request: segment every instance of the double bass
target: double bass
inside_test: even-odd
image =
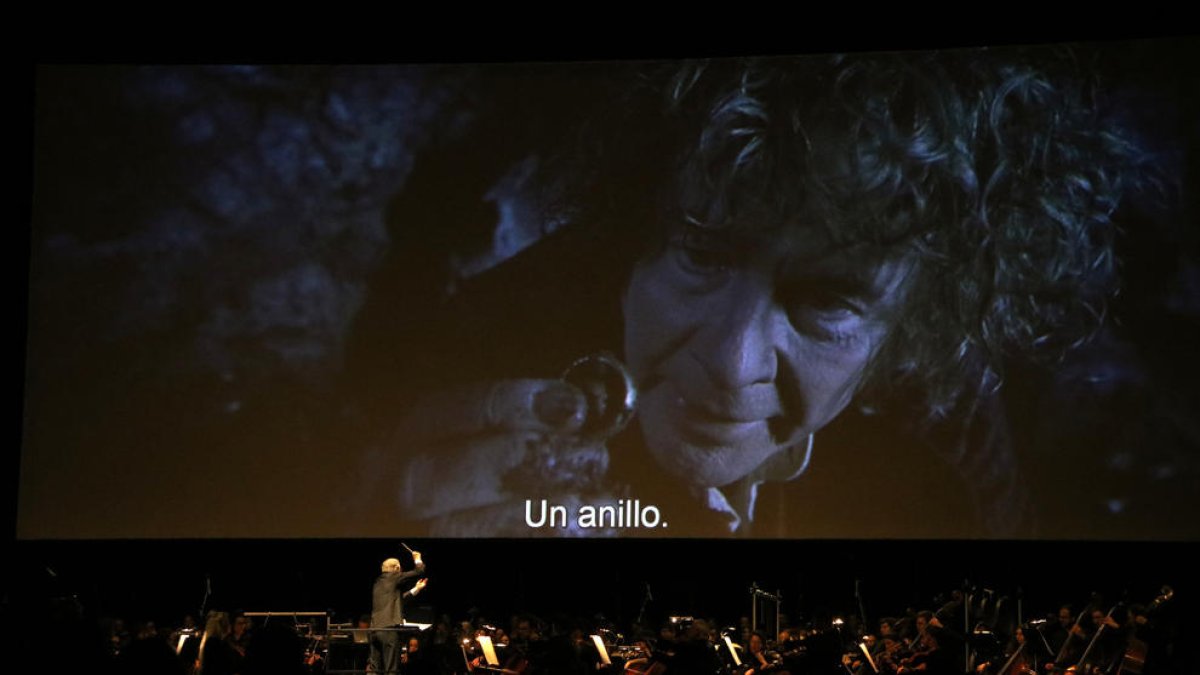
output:
[[[1142,675],[1144,669],[1149,648],[1146,642],[1131,634],[1126,649],[1116,675]],[[1153,600],[1147,608],[1144,616],[1146,621],[1166,603],[1173,598],[1174,590],[1169,586],[1163,586],[1158,597]]]
[[[1093,670],[1102,670],[1099,665],[1089,663],[1089,659],[1099,641],[1107,629],[1111,628],[1114,623],[1112,617],[1117,608],[1121,606],[1121,602],[1111,608],[1099,624],[1087,647],[1078,662],[1073,666],[1067,668],[1065,672],[1071,674]]]

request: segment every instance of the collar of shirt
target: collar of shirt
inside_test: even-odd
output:
[[[729,485],[704,489],[701,499],[709,510],[724,517],[724,527],[730,534],[748,535],[754,519],[754,510],[759,485],[765,482],[785,482],[793,480],[803,474],[808,468],[811,458],[814,437],[810,435],[806,443],[801,443],[773,456],[744,478]]]

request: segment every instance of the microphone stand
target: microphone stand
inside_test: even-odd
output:
[[[205,576],[206,588],[200,607],[199,616],[198,618],[200,622],[206,622],[205,614],[208,601],[211,595],[211,576],[207,574]]]
[[[643,619],[646,608],[649,602],[652,601],[651,588],[648,582],[645,585],[645,591],[637,619],[636,623],[639,627],[643,625]]]
[[[969,673],[973,671],[973,649],[971,643],[971,639],[973,634],[970,623],[971,604],[974,598],[975,590],[968,582],[964,582],[964,587],[971,590],[965,594],[963,605],[963,612],[964,666],[964,672]]]
[[[861,630],[864,634],[870,632],[870,628],[868,623],[864,605],[860,590],[860,580],[855,578],[855,596],[860,614],[860,618],[862,622]]]

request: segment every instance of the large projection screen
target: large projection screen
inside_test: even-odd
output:
[[[617,536],[638,537],[1113,539],[1196,540],[1200,469],[1200,267],[1196,204],[1198,119],[1195,39],[696,61],[391,65],[45,66],[37,70],[34,193],[18,536],[25,539]]]

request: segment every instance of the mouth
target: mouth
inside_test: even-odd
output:
[[[681,411],[677,424],[677,429],[682,439],[690,445],[701,447],[737,447],[757,442],[761,443],[770,434],[766,420],[741,421],[720,417],[715,417],[705,412],[686,408]]]
[[[676,395],[674,409],[675,427],[682,440],[695,447],[724,448],[754,447],[774,442],[774,433],[771,428],[771,411],[775,409],[772,396],[770,401],[765,397],[760,401],[744,398],[714,396],[699,400],[690,400],[681,395]]]
[[[744,397],[740,399],[741,407],[721,405],[735,400],[726,401],[709,396],[688,399],[675,387],[669,384],[644,393],[638,413],[642,415],[642,432],[652,455],[665,468],[683,480],[695,485],[711,487],[728,484],[741,478],[786,446],[780,443],[776,430],[783,430],[784,435],[796,425],[781,419],[773,421],[779,411],[775,392],[766,389],[757,393],[761,398]]]
[[[683,439],[693,445],[715,447],[735,447],[750,444],[759,445],[766,443],[776,446],[784,446],[796,443],[803,435],[801,421],[781,410],[777,400],[772,396],[757,403],[751,400],[730,397],[728,401],[706,399],[700,402],[690,401],[681,396],[677,400],[677,427]]]

